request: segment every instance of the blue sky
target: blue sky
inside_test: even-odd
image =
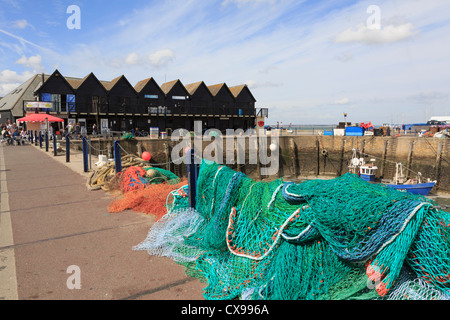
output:
[[[202,81],[209,85],[225,82],[230,86],[247,83],[257,100],[257,107],[269,108],[269,123],[320,124],[337,124],[346,112],[350,122],[395,123],[425,122],[429,117],[450,115],[450,0],[339,1],[335,0],[199,0],[118,1],[94,0],[89,1],[61,0],[32,1],[28,0],[0,0],[0,96],[4,95],[37,72],[52,73],[56,68],[65,76],[83,77],[92,71],[100,80],[110,80],[124,74],[133,85],[144,78],[153,77],[159,83],[179,79],[185,84]],[[80,29],[69,29],[66,22],[73,14],[67,10],[73,4],[80,8]]]

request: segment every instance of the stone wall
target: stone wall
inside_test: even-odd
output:
[[[418,172],[422,173],[423,177],[438,181],[436,191],[450,192],[450,139],[441,139],[417,137],[389,137],[367,136],[360,137],[342,136],[281,136],[279,140],[279,161],[280,166],[277,174],[269,177],[261,175],[261,164],[249,164],[247,159],[250,159],[248,138],[238,137],[245,140],[245,164],[226,164],[235,170],[241,171],[256,180],[265,179],[272,179],[282,177],[287,180],[298,180],[316,178],[331,178],[339,176],[348,172],[348,165],[353,153],[353,149],[361,151],[365,156],[365,160],[370,163],[372,159],[378,168],[378,178],[391,179],[395,173],[395,162],[402,162],[404,171],[409,177],[414,178]],[[183,177],[186,173],[186,165],[178,166],[171,164],[171,149],[179,143],[170,139],[150,139],[138,138],[130,140],[121,140],[121,146],[129,153],[138,155],[144,151],[148,151],[152,156],[151,162],[155,165],[172,171]],[[92,154],[96,155],[98,150],[104,151],[108,149],[112,150],[113,140],[100,140],[92,139]],[[212,142],[203,142],[204,149]],[[225,149],[222,162],[225,163],[226,155]],[[236,152],[233,158],[237,159]]]

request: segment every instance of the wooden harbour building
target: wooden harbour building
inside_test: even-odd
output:
[[[31,101],[50,102],[52,107],[39,110],[64,119],[65,123],[59,125],[64,127],[70,122],[79,122],[90,134],[94,122],[101,129],[108,129],[112,131],[129,131],[136,128],[148,132],[151,127],[158,127],[160,132],[170,132],[175,129],[182,128],[192,131],[194,127],[194,121],[202,121],[203,129],[215,128],[224,132],[228,129],[243,129],[254,128],[257,116],[267,117],[267,108],[256,109],[256,100],[247,85],[229,87],[224,83],[208,86],[202,81],[185,85],[178,79],[159,85],[152,77],[138,82],[134,87],[124,75],[118,77],[110,81],[101,81],[92,72],[83,78],[64,77],[57,69],[51,75],[37,74],[21,86],[22,95],[13,97],[14,91],[0,100],[0,122],[5,122],[6,118],[11,117],[12,121],[36,110],[28,108]]]

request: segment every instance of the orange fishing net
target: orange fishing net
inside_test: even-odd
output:
[[[187,180],[185,179],[176,184],[171,184],[170,181],[163,183],[146,185],[145,188],[140,188],[124,193],[122,197],[112,202],[108,207],[108,212],[112,213],[116,213],[131,209],[136,212],[154,215],[157,221],[163,217],[167,213],[166,202],[171,192],[181,188],[187,184]]]
[[[119,174],[120,182],[120,189],[125,193],[135,190],[141,189],[146,187],[147,181],[144,177],[145,177],[147,171],[141,167],[131,167]]]

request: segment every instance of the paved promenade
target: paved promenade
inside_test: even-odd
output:
[[[153,217],[133,212],[107,213],[107,207],[112,197],[104,191],[88,191],[86,187],[87,174],[83,173],[81,155],[72,154],[70,164],[65,164],[65,155],[54,157],[52,149],[48,152],[32,145],[20,146],[0,146],[0,190],[1,194],[0,229],[0,300],[117,300],[121,299],[164,300],[203,300],[202,291],[205,285],[196,279],[185,276],[183,267],[168,259],[149,256],[145,251],[133,251],[132,247],[144,240],[154,221]],[[80,283],[81,288],[73,287]]]

